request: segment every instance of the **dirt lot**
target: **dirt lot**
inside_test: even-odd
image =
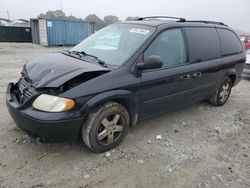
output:
[[[97,154],[91,152],[79,141],[56,144],[49,144],[35,143],[24,133],[18,129],[6,110],[5,101],[5,91],[8,82],[15,81],[19,76],[23,64],[33,57],[45,53],[61,50],[63,48],[46,48],[31,44],[0,43],[0,119],[0,187],[79,187],[153,187],[217,187],[250,187],[250,81],[243,80],[233,89],[231,97],[226,105],[222,107],[214,107],[204,102],[140,123],[137,127],[131,128],[128,135],[119,147],[109,153]],[[162,139],[156,139],[156,135],[161,135]]]

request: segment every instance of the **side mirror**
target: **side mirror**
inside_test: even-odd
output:
[[[153,56],[150,56],[146,59],[144,63],[138,63],[137,65],[137,69],[139,70],[143,70],[152,69],[161,68],[163,64],[163,61],[161,57],[156,55],[151,55]]]

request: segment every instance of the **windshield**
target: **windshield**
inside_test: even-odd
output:
[[[154,27],[132,24],[113,24],[95,33],[74,47],[69,51],[74,51],[83,52],[97,57],[104,62],[109,65],[118,66],[122,64],[144,43],[155,30]]]

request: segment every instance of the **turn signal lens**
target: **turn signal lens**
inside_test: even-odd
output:
[[[74,107],[75,103],[73,100],[64,98],[65,105],[64,110],[65,111],[72,109]]]

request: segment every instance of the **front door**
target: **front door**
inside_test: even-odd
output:
[[[148,70],[142,71],[141,75],[142,79],[141,106],[141,110],[142,118],[145,118],[171,110],[194,103],[202,99],[202,94],[207,86],[202,80],[206,80],[207,72],[195,63],[188,62],[187,53],[184,40],[182,28],[175,28],[166,30],[160,33],[151,44],[144,53],[144,60],[151,55],[157,55],[161,57],[163,61],[163,67],[158,69]],[[216,61],[211,61],[209,67],[216,66]]]

